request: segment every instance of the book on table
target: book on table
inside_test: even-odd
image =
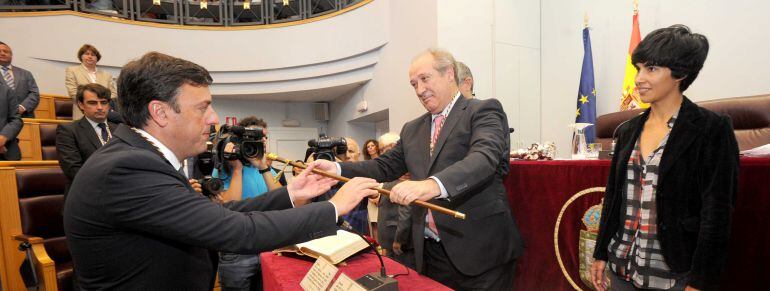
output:
[[[335,265],[343,261],[349,257],[368,247],[368,244],[359,235],[343,230],[338,230],[336,235],[321,238],[302,243],[281,248],[274,250],[275,253],[280,253],[289,252],[307,256],[314,258],[323,257]]]

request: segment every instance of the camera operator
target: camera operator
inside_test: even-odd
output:
[[[357,162],[360,156],[360,152],[357,142],[353,139],[349,137],[343,138],[338,138],[328,137],[322,134],[318,139],[310,140],[308,144],[310,148],[308,151],[313,153],[308,158],[307,164],[317,160],[333,160],[337,162]],[[368,201],[363,199],[359,204],[352,209],[348,214],[341,216],[342,219],[349,223],[351,228],[360,233],[370,233],[367,207]],[[340,186],[335,186],[326,193],[315,198],[313,201],[323,201],[331,199],[336,193]]]
[[[220,173],[216,168],[213,173],[213,177],[221,178],[224,183],[224,190],[221,194],[223,201],[240,200],[259,196],[267,192],[282,187],[274,180],[274,173],[264,154],[260,157],[247,158],[250,164],[245,166],[240,159],[231,160],[224,163],[224,173]],[[261,278],[259,254],[242,254],[221,252],[218,268],[222,290],[249,290],[251,287],[261,291]],[[263,120],[252,115],[241,120],[238,125],[248,129],[264,129],[263,145],[267,145],[267,123]],[[231,143],[226,145],[225,152],[231,152],[234,145]]]

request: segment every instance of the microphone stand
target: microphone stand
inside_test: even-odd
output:
[[[381,255],[377,251],[374,245],[360,233],[351,228],[348,223],[340,218],[341,222],[339,226],[343,229],[356,234],[362,238],[369,246],[379,259],[380,265],[380,271],[367,274],[357,279],[355,281],[367,290],[388,291],[398,291],[398,284],[397,280],[387,275],[385,266]]]

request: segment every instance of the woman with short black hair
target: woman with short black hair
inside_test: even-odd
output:
[[[674,25],[667,28],[655,30],[645,37],[632,54],[632,62],[638,70],[635,82],[641,100],[651,105],[645,112],[619,127],[617,144],[615,148],[605,195],[591,273],[594,286],[599,290],[607,288],[603,273],[608,265],[612,290],[658,289],[663,290],[685,290],[716,289],[726,261],[732,211],[737,191],[738,159],[738,147],[730,119],[702,108],[691,102],[683,93],[697,77],[705,61],[709,47],[706,37],[692,32],[684,25]]]

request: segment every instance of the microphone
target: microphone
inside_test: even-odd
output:
[[[388,276],[386,270],[382,257],[371,242],[360,233],[353,229],[348,222],[339,218],[338,226],[344,230],[354,233],[361,237],[369,246],[379,259],[380,265],[380,271],[367,274],[357,279],[355,281],[367,290],[386,291],[398,291],[398,285],[397,280]]]
[[[510,134],[514,133],[515,129],[511,127],[509,129],[509,134]]]

